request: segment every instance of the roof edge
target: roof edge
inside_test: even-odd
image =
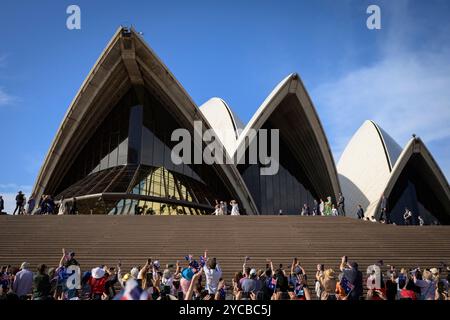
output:
[[[383,193],[388,198],[398,178],[403,171],[407,164],[413,154],[418,153],[422,156],[430,168],[437,180],[438,180],[448,199],[450,199],[450,188],[446,178],[436,161],[422,140],[418,137],[412,137],[407,143],[395,164],[388,180],[385,185]],[[370,204],[367,210],[367,215],[370,217],[374,217],[379,210],[380,202],[382,200],[379,199]]]
[[[326,135],[319,117],[310,97],[301,79],[297,73],[291,73],[280,82],[277,85],[264,100],[242,132],[236,144],[233,156],[235,156],[237,151],[245,142],[245,138],[250,129],[259,129],[265,122],[285,97],[289,94],[295,93],[299,101],[311,123],[315,123],[318,130],[313,130],[320,149],[323,155],[333,189],[335,198],[341,191],[336,166]],[[307,101],[302,101],[302,94]]]

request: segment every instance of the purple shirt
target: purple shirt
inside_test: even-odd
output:
[[[32,292],[33,277],[33,273],[27,269],[23,269],[16,274],[13,285],[13,290],[19,297],[25,295],[31,294]]]

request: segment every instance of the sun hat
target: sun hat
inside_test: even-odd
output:
[[[125,282],[131,278],[131,277],[130,273],[126,273],[123,277],[122,280]]]
[[[431,268],[430,271],[431,272],[433,276],[435,276],[439,275],[439,270],[436,268]]]
[[[324,274],[326,278],[333,279],[335,278],[335,273],[333,269],[328,269],[324,271]]]
[[[97,267],[92,269],[91,274],[94,279],[100,279],[104,277],[105,273],[105,272],[102,268],[98,267]]]

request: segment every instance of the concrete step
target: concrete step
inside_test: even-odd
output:
[[[148,257],[160,260],[162,264],[174,264],[176,260],[184,261],[184,256],[190,253],[197,259],[207,247],[210,257],[216,257],[223,269],[225,278],[230,284],[233,273],[241,270],[244,256],[251,256],[249,266],[259,269],[265,269],[266,258],[271,258],[276,266],[281,263],[288,268],[293,258],[297,257],[312,279],[318,263],[337,269],[341,256],[347,255],[351,261],[357,261],[363,270],[381,258],[387,264],[409,268],[438,266],[441,261],[450,263],[450,226],[401,226],[385,225],[342,217],[258,216],[93,216],[0,216],[0,265],[10,264],[18,266],[23,261],[29,261],[33,267],[42,262],[51,267],[56,267],[60,259],[62,246],[74,252],[84,271],[102,264],[115,265],[120,259],[125,270],[134,266],[143,265]]]

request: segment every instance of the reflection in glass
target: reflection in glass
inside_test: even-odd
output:
[[[56,196],[56,200],[81,197],[78,205],[80,213],[89,214],[200,214],[211,213],[216,199],[228,201],[232,199],[229,186],[225,185],[213,166],[184,164],[174,165],[171,158],[171,150],[177,142],[170,141],[172,132],[181,127],[179,121],[160,100],[144,89],[142,102],[138,100],[133,88],[124,96],[98,126],[76,156],[73,163],[65,173],[55,191],[48,191]]]
[[[278,214],[281,209],[285,215],[299,214],[303,204],[307,203],[311,207],[314,199],[313,192],[313,187],[306,177],[300,164],[294,160],[294,158],[287,145],[280,139],[280,166],[277,175],[260,175],[260,164],[244,165],[239,165],[238,168],[242,175],[258,207],[261,214],[266,215]],[[248,159],[248,150],[246,156]]]

